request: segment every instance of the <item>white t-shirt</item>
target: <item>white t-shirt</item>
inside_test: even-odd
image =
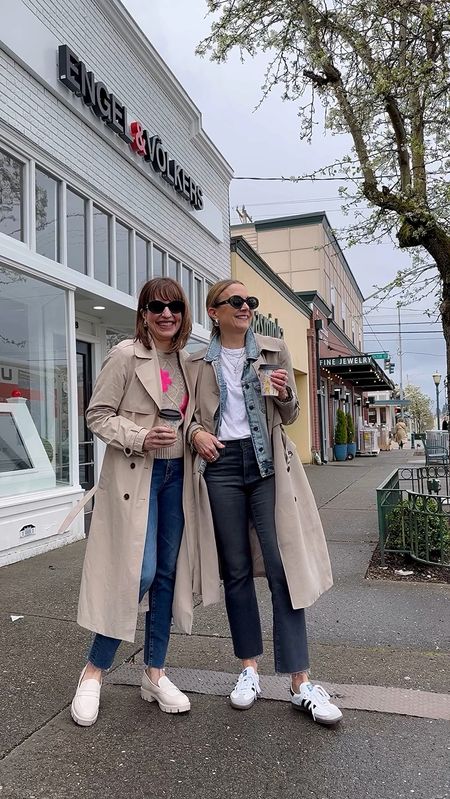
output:
[[[245,348],[239,349],[231,349],[222,347],[220,356],[222,373],[227,387],[227,398],[226,405],[222,412],[222,418],[218,436],[222,441],[239,440],[251,436],[241,383],[241,379],[245,358]]]

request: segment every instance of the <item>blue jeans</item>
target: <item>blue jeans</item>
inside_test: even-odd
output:
[[[261,477],[252,442],[249,437],[240,441],[227,441],[217,461],[207,464],[204,476],[207,485],[224,588],[227,611],[235,654],[239,659],[252,659],[263,653],[263,645],[259,613],[253,576],[253,566],[249,538],[249,518],[252,519],[261,548],[272,599],[273,613],[273,637],[275,668],[277,672],[292,673],[309,669],[305,614],[304,609],[293,609],[277,540],[274,511],[275,505],[275,476]]]
[[[169,641],[177,559],[184,526],[182,499],[184,464],[182,459],[154,459],[150,492],[147,528],[140,582],[139,602],[149,591],[149,609],[146,613],[145,625],[144,658],[145,665],[161,669],[164,665]],[[102,669],[111,668],[120,640],[96,633],[87,659],[95,666]]]

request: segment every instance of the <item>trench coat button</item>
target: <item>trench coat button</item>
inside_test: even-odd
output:
[[[254,405],[249,405],[249,409],[252,410],[254,409]]]
[[[297,497],[294,496],[294,501],[297,502]]]
[[[130,496],[128,493],[125,493],[123,497],[126,500],[128,500]]]
[[[258,431],[259,429],[259,427],[258,426],[254,426],[253,429],[254,431]]]
[[[259,447],[258,450],[259,452],[263,452],[263,447]]]
[[[249,389],[249,385],[247,382],[244,387],[248,390]]]
[[[126,455],[130,455],[132,451],[132,450],[128,447],[125,448],[125,453]]]
[[[290,472],[290,466],[287,467],[287,472]]]
[[[130,465],[130,468],[133,469],[137,466],[136,465],[133,461]]]

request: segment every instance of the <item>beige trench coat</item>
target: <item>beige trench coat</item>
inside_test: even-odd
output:
[[[139,342],[127,340],[114,347],[108,355],[97,379],[86,416],[89,428],[107,444],[97,491],[83,568],[78,609],[78,623],[89,630],[128,641],[134,641],[137,621],[140,578],[146,534],[153,454],[141,452],[147,431],[154,426],[162,398],[159,365],[155,352],[147,349]],[[189,557],[193,558],[195,541],[188,545],[189,532],[186,524],[178,558],[174,605],[174,619],[180,629],[189,633],[192,620],[192,572]],[[192,462],[190,451],[186,445],[184,496],[185,519],[193,517]],[[187,385],[189,400],[185,418],[185,430],[191,420],[194,404],[194,388],[185,366],[188,354],[180,351],[180,363]]]
[[[294,392],[295,402],[277,403],[271,398],[266,398],[267,421],[273,448],[276,490],[275,521],[280,552],[294,609],[311,606],[318,597],[332,586],[331,567],[324,533],[314,497],[295,447],[286,435],[282,425],[294,421],[298,413],[294,378],[289,354],[285,343],[280,339],[256,335],[261,352],[253,367],[257,371],[261,362],[277,362],[289,372],[289,384]],[[194,577],[195,590],[202,594],[204,605],[220,601],[220,576],[210,508],[206,484],[200,469],[201,459],[197,456],[194,466],[194,491],[198,515],[199,559],[195,562]],[[196,393],[195,420],[210,432],[214,432],[214,416],[219,404],[219,390],[212,364],[202,361],[204,351],[190,356],[191,364],[197,364],[198,374]],[[254,529],[250,528],[255,577],[265,574],[261,550]],[[191,436],[197,425],[193,423],[189,432]]]

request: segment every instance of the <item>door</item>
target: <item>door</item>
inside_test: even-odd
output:
[[[77,340],[76,345],[77,375],[78,419],[79,476],[79,481],[82,488],[88,491],[94,486],[94,442],[93,435],[87,426],[85,415],[92,392],[92,344]],[[85,532],[88,534],[93,507],[93,499],[85,507]]]

